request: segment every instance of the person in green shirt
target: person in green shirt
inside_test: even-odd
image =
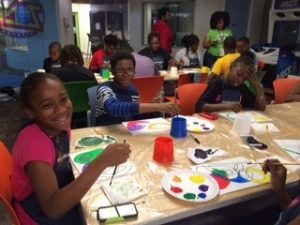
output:
[[[230,15],[225,11],[218,11],[214,13],[213,13],[210,20],[210,26],[211,28],[204,39],[203,44],[203,48],[206,48],[207,50],[205,53],[203,62],[203,66],[207,66],[211,68],[215,62],[218,58],[223,56],[224,54],[224,41],[226,37],[233,36],[232,32],[231,30],[227,28],[229,26],[230,22]]]

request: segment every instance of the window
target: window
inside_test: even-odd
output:
[[[189,34],[193,32],[194,16],[194,9],[195,7],[194,0],[188,0],[186,1],[172,1],[163,3],[159,2],[145,3],[143,5],[143,17],[144,21],[143,30],[143,44],[147,45],[147,35],[151,32],[152,26],[156,23],[157,19],[157,13],[158,9],[165,6],[170,8],[171,14],[170,25],[174,33],[174,46],[181,46],[181,40],[183,36]]]

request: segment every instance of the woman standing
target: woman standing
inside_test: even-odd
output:
[[[233,36],[231,29],[227,29],[230,23],[230,17],[228,13],[224,11],[218,11],[214,13],[213,13],[210,20],[210,26],[211,28],[207,34],[203,42],[203,48],[206,48],[207,50],[205,53],[204,58],[203,65],[212,68],[213,65],[216,60],[220,57],[224,55],[224,40],[229,36]]]

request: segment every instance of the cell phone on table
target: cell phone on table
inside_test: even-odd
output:
[[[218,119],[218,115],[214,113],[202,112],[198,114],[200,115],[200,116],[210,120],[217,120]]]
[[[266,149],[268,146],[265,144],[257,140],[255,137],[251,136],[241,136],[241,137],[248,146],[256,148],[260,150]]]
[[[119,222],[129,218],[137,218],[138,214],[138,212],[135,204],[133,203],[126,203],[124,204],[115,205],[111,206],[103,207],[98,208],[97,213],[98,221],[99,219],[100,223],[108,223]]]

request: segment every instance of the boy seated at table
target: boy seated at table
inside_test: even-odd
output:
[[[300,102],[300,79],[299,81],[289,94],[285,100],[287,102]]]
[[[220,76],[227,77],[228,73],[229,75],[230,66],[240,55],[240,53],[237,53],[236,50],[236,41],[234,37],[230,36],[224,40],[224,49],[225,55],[217,60],[213,66],[211,74],[211,76]]]
[[[179,114],[179,106],[175,103],[139,103],[139,94],[135,86],[131,84],[131,82],[135,74],[135,58],[128,52],[117,52],[111,59],[110,63],[111,67],[111,71],[114,76],[113,81],[106,82],[99,87],[96,98],[96,125],[108,125],[120,123],[124,121],[128,121],[138,119],[140,118],[140,114],[152,112],[164,112],[173,116]]]
[[[207,112],[222,111],[231,111],[238,112],[245,108],[250,108],[260,110],[265,110],[266,104],[263,89],[261,84],[257,78],[254,67],[253,61],[250,57],[246,56],[241,56],[231,64],[230,69],[228,76],[223,78],[219,76],[216,76],[211,79],[208,85],[208,87],[204,94],[201,96],[196,104],[196,112],[200,112],[203,111]],[[249,91],[249,90],[244,83],[246,80],[252,81],[255,90],[255,94]]]

